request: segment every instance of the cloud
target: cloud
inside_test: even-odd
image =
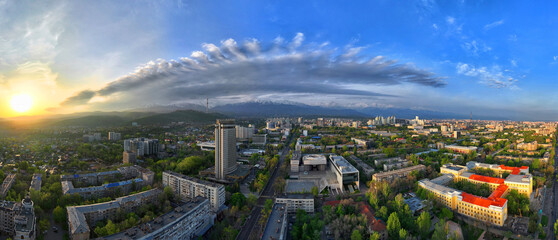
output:
[[[477,56],[481,53],[488,52],[492,50],[492,48],[484,43],[476,40],[471,40],[473,41],[461,43],[461,46],[466,52],[472,55]]]
[[[190,56],[174,60],[159,59],[138,67],[136,71],[120,78],[95,91],[85,90],[76,94],[62,102],[61,106],[91,104],[94,97],[102,97],[106,104],[118,103],[129,106],[137,103],[168,104],[209,97],[242,96],[269,94],[314,94],[318,97],[322,95],[343,95],[373,97],[390,97],[392,93],[378,93],[351,87],[355,85],[389,86],[405,84],[416,84],[429,87],[442,87],[446,85],[444,80],[433,73],[416,67],[411,64],[402,64],[382,56],[370,57],[361,56],[362,47],[347,47],[342,51],[319,44],[304,44],[304,34],[298,33],[290,42],[278,37],[272,43],[265,45],[254,39],[249,39],[240,44],[232,39],[222,41],[220,46],[209,43],[202,44],[203,51],[194,51]]]
[[[446,22],[451,25],[455,23],[455,18],[450,16],[449,15],[446,19]]]
[[[61,106],[68,106],[81,105],[86,103],[94,97],[96,93],[94,91],[88,90],[84,90],[66,99],[65,101],[61,103]]]
[[[21,2],[6,2],[0,5],[0,23],[3,27],[0,30],[0,53],[2,56],[0,59],[0,70],[5,69],[9,69],[20,64],[31,61],[42,62],[51,62],[58,54],[57,46],[59,42],[59,37],[65,30],[62,24],[65,16],[65,4],[42,3],[34,4],[30,6]]]
[[[514,84],[518,81],[509,75],[505,75],[499,66],[493,66],[490,70],[486,67],[476,67],[469,64],[463,63],[458,63],[456,67],[458,75],[460,74],[471,77],[479,78],[481,83],[489,86],[495,88],[504,88],[515,89],[519,88]]]
[[[504,24],[504,20],[498,20],[500,21],[496,21],[491,23],[484,26],[484,30],[487,31],[491,29],[499,26],[503,24]]]

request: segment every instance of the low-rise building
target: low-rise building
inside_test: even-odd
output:
[[[458,165],[448,164],[444,165],[441,170],[444,175],[432,180],[424,179],[419,182],[419,186],[428,191],[434,194],[437,201],[454,210],[461,214],[465,215],[488,224],[503,226],[508,214],[507,207],[507,199],[502,198],[511,190],[516,190],[520,193],[530,197],[532,190],[532,177],[528,172],[528,167],[509,167],[502,165],[485,164],[474,162],[468,162],[467,167]],[[478,185],[487,184],[493,192],[490,196],[486,198],[477,196],[463,192],[444,186],[449,178],[453,178],[458,181],[467,181]],[[498,174],[505,172],[510,172],[509,176],[505,179],[474,174],[463,170],[466,168],[467,170],[475,168],[484,168],[491,169]]]
[[[154,219],[153,221],[126,230],[119,233],[103,237],[104,240],[122,240],[127,239],[131,240],[140,239],[144,240],[153,239],[194,239],[204,235],[206,231],[210,229],[214,224],[215,214],[211,212],[208,198],[197,197],[176,208],[172,211]]]
[[[90,226],[94,226],[96,222],[110,219],[114,220],[116,216],[117,210],[121,209],[125,212],[132,212],[141,206],[147,203],[153,203],[158,200],[158,196],[163,192],[159,188],[150,190],[127,196],[121,197],[109,202],[88,205],[76,206],[71,206],[67,207],[68,219],[68,229],[71,240],[85,240],[89,239],[91,230]]]
[[[0,187],[0,197],[5,197],[7,194],[9,190],[14,183],[15,182],[16,174],[14,173],[12,173],[7,176],[6,176],[1,186]]]
[[[296,213],[297,209],[301,209],[309,213],[313,213],[314,211],[314,198],[312,194],[285,194],[276,198],[276,203],[281,204],[285,204],[287,209],[287,212],[292,213]]]
[[[285,236],[287,232],[287,217],[288,213],[285,204],[281,203],[275,203],[272,208],[271,212],[264,230],[261,239],[272,239],[281,240],[286,239]]]
[[[404,178],[412,172],[415,171],[423,171],[427,168],[423,165],[421,164],[413,166],[396,170],[383,172],[374,174],[372,177],[373,180],[378,182],[383,181],[391,181],[397,179]]]
[[[477,147],[473,146],[466,146],[450,145],[446,145],[445,148],[446,149],[450,150],[454,152],[465,154],[470,154],[468,153],[476,152],[477,151]]]
[[[361,168],[364,173],[366,176],[369,180],[374,172],[374,170],[371,166],[364,162],[359,158],[353,155],[351,155],[350,158],[356,163],[357,167]]]
[[[63,181],[61,182],[63,194],[66,195],[77,194],[86,199],[99,198],[108,196],[117,192],[123,193],[125,194],[138,189],[148,184],[140,178],[136,178],[134,179],[117,182],[105,184],[98,186],[79,188],[74,188],[72,181]]]
[[[212,211],[216,212],[220,211],[223,206],[225,202],[225,189],[223,185],[210,182],[191,177],[181,174],[169,171],[165,171],[162,178],[164,187],[170,186],[174,193],[179,197],[187,200],[192,199],[198,196],[204,197],[209,199]]]
[[[325,155],[321,154],[307,154],[302,157],[302,164],[300,167],[300,171],[325,171],[327,167],[327,159]]]
[[[39,191],[41,190],[42,178],[42,174],[38,173],[34,174],[33,175],[32,180],[30,185],[30,189],[34,189],[35,191]]]
[[[352,193],[353,187],[357,188],[353,190],[356,190],[360,188],[359,183],[359,171],[353,166],[344,158],[341,156],[334,155],[330,155],[330,162],[332,171],[336,174],[340,189],[345,189],[344,186],[347,186]]]

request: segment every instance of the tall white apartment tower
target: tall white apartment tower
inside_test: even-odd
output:
[[[232,119],[218,119],[216,124],[215,133],[215,170],[217,179],[225,179],[226,175],[227,175],[233,172],[237,169],[236,160],[236,136],[235,121]]]

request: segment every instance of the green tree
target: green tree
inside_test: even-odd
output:
[[[351,235],[351,240],[362,240],[362,236],[359,230],[355,229],[355,231],[354,229]]]
[[[428,211],[423,211],[417,220],[417,224],[419,232],[423,239],[428,239],[429,237],[431,222],[431,217]]]
[[[388,216],[387,217],[388,211],[388,210],[386,206],[382,206],[378,212],[377,213],[378,217],[383,219],[385,220]]]
[[[446,222],[442,219],[436,224],[434,232],[431,239],[434,240],[443,240],[447,239],[448,231],[446,224]]]
[[[269,199],[268,198],[265,202],[264,207],[265,210],[271,210],[273,205],[273,200]]]
[[[399,232],[401,228],[401,226],[397,213],[393,212],[392,212],[388,219],[387,224],[388,236],[389,234],[390,239],[398,239],[399,235]]]
[[[372,193],[370,193],[369,196],[369,202],[371,206],[372,206],[375,211],[376,209],[377,211],[378,207],[379,200],[376,194]]]
[[[389,183],[386,182],[382,182],[381,191],[385,200],[389,199],[389,196],[391,192],[391,188],[389,184]]]
[[[317,197],[319,193],[318,187],[317,186],[313,186],[311,189],[311,191],[314,197]]]
[[[557,237],[558,235],[558,218],[554,225],[554,232]]]
[[[247,199],[246,200],[247,205],[250,207],[252,207],[256,205],[258,198],[253,194],[249,194]]]
[[[405,240],[407,237],[408,233],[405,229],[401,228],[399,232],[399,239],[401,240]]]
[[[380,240],[380,234],[377,232],[373,232],[370,236],[370,240]]]
[[[55,222],[60,223],[65,223],[66,221],[66,210],[63,208],[59,206],[57,206],[53,211],[53,217],[55,221]]]
[[[443,208],[440,213],[439,217],[440,219],[449,220],[453,219],[453,212],[447,208]]]
[[[231,205],[240,207],[245,203],[246,199],[246,197],[241,193],[237,192],[237,193],[232,194],[230,198],[230,203]]]

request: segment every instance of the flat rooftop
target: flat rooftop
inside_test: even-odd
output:
[[[296,193],[311,192],[312,187],[314,187],[314,186],[318,187],[317,183],[315,181],[311,180],[290,180],[290,179],[286,181],[286,185],[285,192],[290,193]]]
[[[430,181],[437,184],[444,185],[448,184],[449,182],[453,181],[454,177],[454,175],[452,174],[445,174],[441,176],[433,179],[431,180]]]
[[[435,183],[427,179],[424,179],[419,181],[419,184],[421,184],[432,191],[436,192],[443,195],[460,195],[462,192],[458,190]]]
[[[530,176],[532,175],[518,175],[510,174],[505,180],[505,182],[518,183],[526,184],[531,182],[532,177]]]
[[[342,172],[343,173],[354,173],[359,171],[344,158],[341,156],[339,156],[333,155],[329,157],[334,161],[332,162],[336,165],[337,165]]]
[[[184,204],[165,214],[154,219],[154,220],[144,224],[141,224],[137,226],[115,234],[103,237],[102,239],[112,240],[139,239],[147,236],[151,234],[155,234],[156,231],[170,224],[180,221],[182,217],[189,214],[189,212],[196,208],[201,204],[205,202],[209,204],[207,199],[201,197],[197,197]]]
[[[327,157],[326,159],[325,155],[317,154],[308,154],[310,155],[305,155],[302,157],[302,161],[303,165],[326,165],[327,163]]]
[[[207,181],[192,177],[188,176],[178,173],[170,171],[165,171],[164,173],[180,178],[181,178],[194,182],[205,185],[213,187],[218,187],[223,186],[223,185]]]
[[[421,164],[413,166],[412,166],[395,170],[384,172],[377,173],[373,176],[379,177],[382,178],[380,177],[390,176],[390,175],[403,173],[410,172],[417,170],[421,170],[425,169],[425,166]]]
[[[289,199],[312,199],[314,198],[312,194],[310,193],[297,194],[291,193],[285,193],[287,194],[283,194],[276,197],[278,198]]]
[[[274,204],[272,211],[268,219],[264,232],[262,236],[261,240],[281,239],[281,236],[286,233],[283,229],[283,225],[285,224],[285,218],[287,213],[285,204]]]

